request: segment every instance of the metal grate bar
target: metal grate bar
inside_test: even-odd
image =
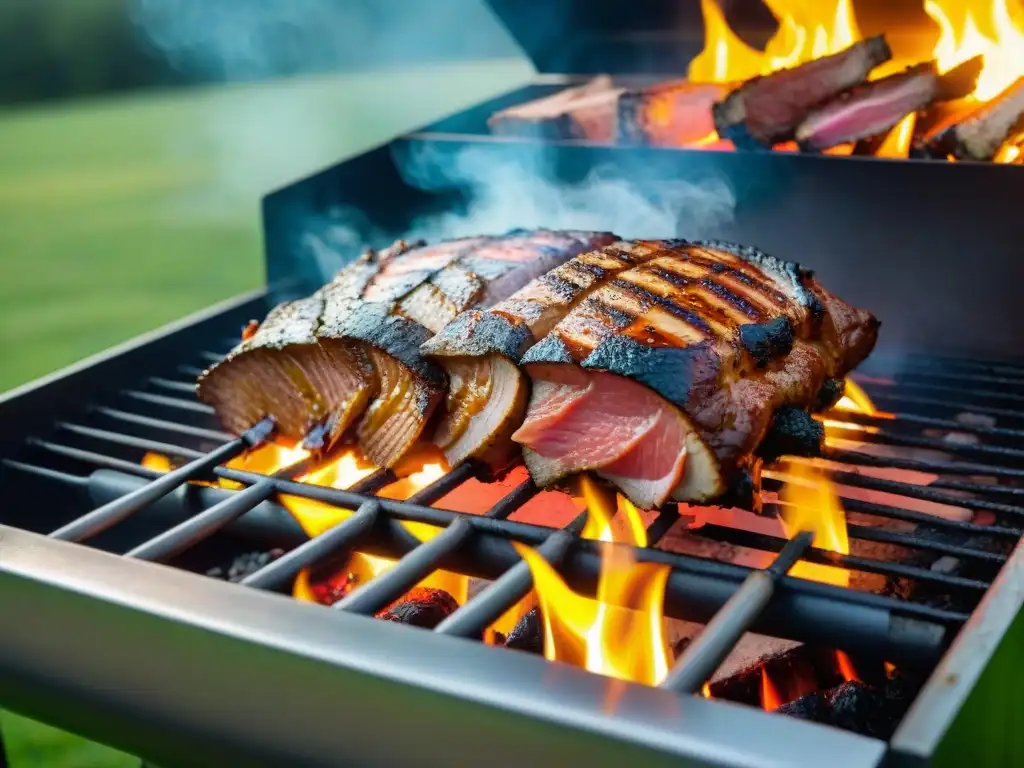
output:
[[[197,378],[203,374],[203,369],[201,368],[189,365],[179,365],[176,369],[177,372],[194,379]]]
[[[110,431],[66,422],[61,422],[56,425],[60,429],[91,438],[121,445],[145,451],[159,453],[169,456],[179,456],[185,458],[198,458],[205,455],[201,452],[173,444]]]
[[[947,442],[940,439],[910,436],[884,430],[874,433],[854,429],[859,442],[881,444],[897,447],[922,448],[965,457],[979,457],[1005,461],[1018,467],[1024,460],[1024,451],[998,446]]]
[[[242,580],[242,585],[266,590],[283,588],[291,582],[300,571],[341,550],[352,547],[377,523],[380,513],[380,505],[374,501],[369,501],[360,506],[353,515],[322,534],[302,544],[266,566]]]
[[[677,505],[673,504],[668,506],[661,510],[658,516],[646,530],[647,542],[648,547],[655,547],[675,524],[680,518]]]
[[[946,519],[924,513],[918,513],[872,502],[868,502],[855,499],[843,499],[843,505],[848,512],[855,512],[893,519],[916,523],[934,528],[1008,538],[1013,537],[1019,537],[1021,532],[1017,529],[998,526],[986,526],[964,521]]]
[[[220,353],[208,351],[200,351],[197,356],[208,363],[218,363],[222,361],[226,355],[224,353]]]
[[[894,578],[903,577],[954,588],[984,591],[989,586],[987,582],[955,576],[911,565],[852,555],[844,555],[836,552],[811,547],[803,556],[805,560],[819,564],[840,566],[844,568],[883,575]],[[707,524],[693,533],[704,538],[768,552],[782,552],[788,540],[774,536],[712,524]]]
[[[872,391],[871,398],[876,403],[886,403],[915,405],[948,409],[959,413],[968,412],[981,415],[988,415],[999,418],[1024,419],[1024,413],[1018,410],[997,407],[993,406],[971,405],[966,412],[962,402],[951,402],[943,399],[908,395],[899,392],[889,391]],[[960,423],[956,422],[959,428]]]
[[[167,420],[136,414],[113,408],[99,406],[94,408],[93,412],[118,421],[180,434],[200,439],[221,442],[227,442],[233,440],[235,436],[227,432],[202,428]]]
[[[855,412],[831,411],[826,414],[825,418],[867,426],[883,427],[894,424],[898,426],[918,426],[976,435],[981,437],[1004,438],[1016,440],[1024,440],[1024,430],[963,424],[954,420],[904,413],[893,413],[890,418]]]
[[[476,637],[531,591],[533,584],[532,574],[526,561],[522,560],[507,570],[495,581],[441,622],[434,631],[441,634],[463,637]],[[587,516],[585,511],[578,516],[564,529],[554,533],[535,550],[554,567],[558,566],[584,526]]]
[[[982,464],[963,462],[927,461],[897,457],[882,457],[856,451],[826,447],[822,454],[822,458],[838,463],[881,468],[901,469],[928,473],[966,476],[983,475],[1008,479],[1024,479],[1024,469],[1020,469]]]
[[[964,397],[979,398],[987,398],[1018,403],[1024,403],[1024,395],[995,390],[979,389],[972,388],[966,391],[962,388],[937,384],[902,380],[890,383],[876,380],[865,382],[855,376],[855,380],[861,382],[870,395],[878,388],[885,390],[896,388],[903,390],[920,390],[946,393],[952,396],[955,402],[961,402],[963,412],[969,412],[974,402],[965,402]]]
[[[165,475],[165,472],[150,469],[138,463],[86,450],[34,438],[30,438],[27,443],[32,446],[61,456],[93,465],[99,468],[109,469],[134,475],[138,477],[155,478]],[[83,482],[88,482],[88,478],[82,478]]]
[[[460,517],[451,522],[442,533],[416,548],[385,573],[357,588],[332,606],[339,610],[366,615],[375,614],[400,597],[435,570],[439,561],[462,545],[473,534],[473,527],[466,518]]]
[[[453,470],[444,474],[437,480],[419,491],[408,499],[408,503],[429,505],[446,495],[471,477],[474,469],[468,464],[462,464]]]
[[[47,468],[8,459],[2,459],[0,464],[11,469],[65,485],[84,487],[88,485],[88,479],[83,477]]]
[[[157,405],[205,415],[214,415],[213,407],[195,400],[187,400],[136,390],[123,390],[121,394],[135,399]]]
[[[486,513],[484,517],[495,519],[506,519],[536,495],[539,491],[532,479],[527,479],[518,485],[508,494],[500,500]]]
[[[194,382],[183,382],[154,376],[147,379],[148,383],[156,387],[169,391],[183,394],[194,395],[196,386]]]
[[[778,580],[791,569],[809,549],[813,538],[812,532],[802,532],[787,543],[769,568],[751,573],[702,631],[687,647],[660,687],[679,693],[693,693],[711,676],[766,607],[774,594]]]

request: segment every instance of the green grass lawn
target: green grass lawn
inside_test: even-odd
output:
[[[502,62],[428,66],[409,71],[325,77],[0,112],[0,366],[0,392],[224,298],[259,285],[263,278],[258,203],[263,192],[525,80],[529,71],[525,62]],[[76,768],[136,765],[136,760],[6,713],[0,716],[13,768]]]

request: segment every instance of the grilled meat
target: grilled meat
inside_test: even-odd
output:
[[[795,131],[812,109],[840,93],[865,81],[872,69],[892,58],[892,53],[883,35],[861,41],[833,55],[819,58],[793,68],[781,70],[745,82],[712,107],[714,123],[720,137],[732,140],[737,148],[769,147],[792,139]]]
[[[934,61],[910,67],[903,72],[865,84],[844,93],[812,110],[796,130],[796,140],[804,151],[822,150],[882,134],[896,126],[906,115],[926,108],[938,101],[962,98],[974,90],[983,64],[980,56],[963,63],[945,75],[939,74]]]
[[[446,411],[433,438],[453,466],[469,458],[475,459],[498,471],[519,451],[509,438],[524,416],[529,389],[527,380],[517,365],[523,354],[537,341],[541,339],[580,301],[618,274],[660,253],[663,245],[657,242],[638,241],[634,243],[616,242],[599,249],[582,253],[537,279],[504,301],[487,310],[472,310],[463,314],[420,348],[424,356],[435,360],[445,368],[450,382]]]
[[[214,406],[227,427],[239,433],[268,414],[277,420],[279,434],[297,439],[310,438],[310,447],[330,447],[357,419],[356,436],[368,459],[381,466],[393,467],[412,446],[443,397],[446,381],[442,369],[421,357],[417,347],[461,312],[475,306],[487,306],[511,294],[537,276],[592,245],[591,240],[611,237],[586,233],[518,230],[501,237],[466,238],[430,246],[400,242],[380,253],[368,252],[310,297],[275,309],[256,333],[199,379],[199,397]]]
[[[584,139],[595,141],[610,142],[615,138],[616,106],[622,89],[616,88],[608,75],[601,75],[582,85],[565,89],[549,96],[507,108],[493,114],[488,121],[488,125],[493,134],[550,140],[567,139]]]
[[[668,243],[660,254],[618,275],[588,295],[520,360],[533,384],[525,420],[511,438],[523,445],[525,460],[537,485],[548,486],[581,471],[593,471],[620,488],[635,504],[649,509],[669,500],[706,503],[725,494],[737,470],[747,464],[784,406],[812,409],[827,381],[844,375],[872,350],[879,323],[868,313],[854,309],[820,287],[809,272],[754,249],[720,242]]]
[[[728,86],[720,84],[694,83],[684,79],[624,91],[618,98],[617,136],[620,142],[634,145],[674,147],[694,143],[714,134],[715,126],[711,116],[711,106],[727,92]]]
[[[1002,145],[1015,134],[1024,130],[1024,76],[993,99],[972,109],[965,114],[954,114],[922,136],[915,149],[915,154],[941,158],[953,156],[959,159],[984,161],[993,159]]]

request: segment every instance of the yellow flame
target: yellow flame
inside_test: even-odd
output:
[[[849,544],[845,515],[834,486],[821,470],[810,462],[783,461],[783,470],[785,481],[780,492],[780,500],[783,505],[780,520],[787,537],[792,538],[804,531],[813,532],[814,536],[812,543],[813,547],[843,554],[849,554]],[[823,565],[801,561],[789,572],[792,576],[842,586],[848,586],[850,574],[845,568]]]
[[[973,95],[983,101],[993,98],[1024,74],[1024,27],[1021,23],[1019,10],[1014,14],[1010,0],[925,0],[924,9],[940,28],[940,37],[932,53],[942,72],[946,71],[977,55],[984,56],[984,67]]]
[[[670,655],[665,635],[663,605],[669,569],[663,565],[637,562],[631,549],[614,543],[646,546],[647,537],[639,511],[625,499],[620,499],[618,510],[624,519],[624,525],[613,525],[614,508],[610,496],[587,476],[581,480],[583,496],[587,500],[588,518],[583,536],[604,542],[596,600],[573,593],[550,564],[529,547],[513,544],[532,572],[544,632],[544,652],[547,659],[570,663],[609,677],[655,685],[667,676]]]
[[[890,158],[908,158],[917,118],[917,113],[910,113],[903,118],[887,135],[875,153],[875,157]]]
[[[778,30],[768,42],[763,52],[749,46],[730,28],[717,0],[701,0],[701,6],[704,18],[705,36],[704,49],[689,65],[688,77],[691,81],[724,83],[741,81],[757,75],[795,66],[844,49],[862,38],[850,0],[765,0],[767,5],[779,23]]]

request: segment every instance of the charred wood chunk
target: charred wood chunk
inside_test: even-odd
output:
[[[782,705],[775,712],[799,719],[822,723],[829,723],[831,719],[830,707],[824,696],[818,692],[814,692]]]
[[[458,604],[452,595],[445,590],[417,587],[406,594],[397,602],[377,614],[379,619],[430,629],[434,628],[459,608]]]
[[[792,326],[788,318],[783,315],[769,322],[743,325],[739,328],[740,341],[753,358],[759,367],[763,367],[773,360],[786,355],[792,350],[794,339],[794,334]]]
[[[920,156],[944,158],[951,156],[965,160],[988,161],[994,158],[1002,145],[1016,133],[1024,129],[1024,76],[993,99],[965,113],[952,115],[921,137],[915,146],[915,154]]]
[[[833,378],[825,381],[818,393],[814,407],[814,411],[823,411],[828,409],[835,405],[842,397],[845,391],[845,381],[840,378]]]
[[[535,607],[524,615],[509,633],[505,642],[505,647],[539,655],[543,653],[543,643],[542,626],[539,608]]]
[[[758,449],[758,456],[769,463],[784,455],[811,457],[821,455],[825,433],[823,425],[817,421],[806,411],[794,406],[782,406],[776,411],[767,434]]]
[[[769,147],[793,138],[796,130],[813,108],[842,92],[865,81],[872,70],[892,57],[892,53],[883,35],[861,41],[833,55],[818,58],[799,66],[748,80],[711,108],[718,135],[731,140],[739,148]]]
[[[830,710],[829,724],[849,731],[877,738],[887,738],[895,728],[899,715],[885,696],[882,690],[868,686],[858,681],[850,681],[830,690],[826,695]]]

